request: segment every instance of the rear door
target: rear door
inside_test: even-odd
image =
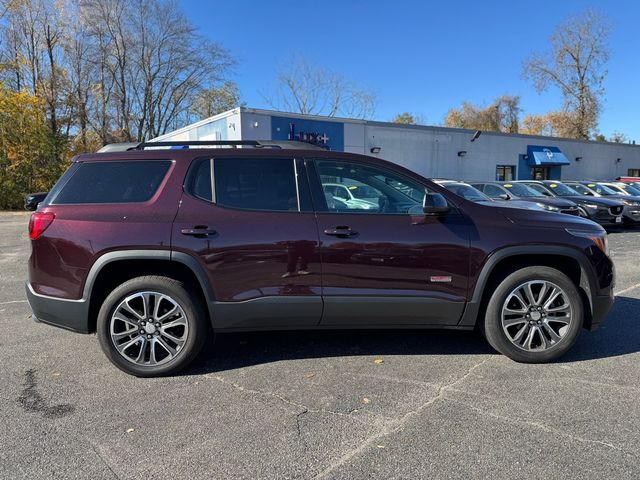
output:
[[[466,301],[469,261],[469,228],[467,219],[455,210],[441,217],[426,217],[422,211],[423,185],[392,170],[362,162],[325,159],[318,159],[308,164],[315,206],[317,206],[323,270],[323,289],[324,311],[322,324],[335,326],[380,325],[454,325],[458,323]],[[356,200],[347,204],[336,201],[321,185],[338,184],[352,192]],[[357,197],[358,191],[369,200]]]
[[[304,327],[319,324],[322,309],[320,256],[318,250],[318,231],[313,211],[303,162],[290,157],[254,156],[206,158],[195,160],[188,174],[180,207],[173,225],[172,248],[196,257],[206,271],[215,296],[214,313],[214,325],[218,328],[245,328]]]

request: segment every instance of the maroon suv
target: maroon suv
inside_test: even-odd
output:
[[[550,212],[492,207],[469,202],[438,185],[395,164],[361,155],[305,149],[258,147],[250,141],[239,148],[150,149],[147,143],[128,151],[79,155],[32,216],[29,227],[32,248],[26,292],[36,320],[82,333],[96,332],[105,354],[120,369],[138,376],[166,375],[186,366],[199,352],[211,332],[286,329],[385,328],[431,328],[480,329],[495,349],[520,362],[547,362],[560,356],[572,346],[582,326],[593,331],[602,321],[613,302],[614,267],[607,254],[607,232],[589,220]],[[333,195],[322,186],[328,184],[345,186],[353,195]]]

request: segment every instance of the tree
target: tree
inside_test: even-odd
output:
[[[295,55],[277,73],[275,90],[269,94],[263,96],[272,108],[303,114],[333,116],[340,115],[357,118],[369,118],[373,115],[375,108],[375,94],[359,87],[339,74],[311,63],[302,56]]]
[[[26,91],[16,92],[0,84],[0,156],[0,209],[21,208],[24,195],[30,192],[47,190],[67,166],[67,162],[57,157],[55,150],[55,139],[51,132],[45,113],[46,109],[44,101]]]
[[[609,140],[610,142],[619,143],[628,143],[629,141],[629,137],[625,134],[621,132],[617,131],[614,131],[611,136]]]
[[[491,105],[484,107],[474,105],[468,102],[463,102],[460,108],[454,108],[449,110],[445,116],[444,121],[444,125],[448,127],[492,131],[496,131],[506,133],[518,133],[519,129],[519,116],[522,110],[519,106],[520,97],[516,96],[502,95],[494,100]]]
[[[609,26],[605,18],[595,11],[590,9],[578,15],[567,19],[558,26],[550,39],[551,51],[547,53],[533,53],[523,64],[523,75],[532,81],[537,91],[542,92],[553,86],[560,90],[564,99],[563,110],[571,114],[574,125],[571,129],[575,138],[589,139],[596,128],[604,91],[604,80],[607,74],[605,66],[609,56],[607,42]]]
[[[527,115],[522,119],[520,133],[534,135],[549,136],[567,138],[577,138],[578,133],[576,130],[576,122],[573,113],[562,111],[553,111],[541,115],[533,114]]]
[[[198,120],[210,117],[237,107],[241,105],[240,97],[237,86],[232,82],[227,81],[219,87],[215,87],[201,90],[195,97],[191,109],[191,114]]]
[[[419,115],[414,114],[407,112],[403,112],[397,114],[390,122],[395,123],[409,125],[416,125],[424,123],[424,119]]]

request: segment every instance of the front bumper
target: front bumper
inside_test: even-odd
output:
[[[614,301],[613,289],[611,293],[606,295],[598,295],[593,297],[591,302],[592,304],[592,315],[591,322],[588,326],[589,331],[594,331],[598,329],[607,315],[613,305]]]
[[[54,297],[39,294],[33,291],[31,286],[27,281],[26,288],[27,298],[33,313],[33,319],[40,322],[81,333],[89,333],[88,310],[88,301],[83,299],[75,300],[62,299]]]

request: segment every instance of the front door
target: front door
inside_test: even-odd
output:
[[[306,175],[303,163],[290,158],[243,158],[236,155],[232,158],[197,159],[189,170],[180,207],[173,226],[172,249],[195,256],[207,272],[214,296],[214,325],[218,328],[305,327],[319,324],[322,310],[321,287],[321,270],[316,219],[312,210]]]
[[[322,259],[324,312],[322,324],[339,326],[360,325],[454,325],[458,323],[465,303],[469,262],[469,229],[465,217],[455,211],[440,217],[427,217],[422,212],[422,200],[426,186],[390,169],[357,162],[321,159],[309,163],[309,174],[317,210]],[[350,201],[332,195],[329,186],[341,185],[350,191]]]
[[[531,179],[541,181],[550,179],[550,168],[546,166],[539,166],[535,167],[531,167]]]

